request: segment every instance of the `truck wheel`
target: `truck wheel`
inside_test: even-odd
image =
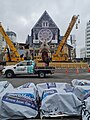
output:
[[[5,73],[7,78],[12,78],[14,76],[14,72],[10,70],[7,70],[9,71],[5,71],[7,72]]]
[[[40,72],[39,75],[40,78],[44,78],[45,77],[45,73],[44,72]]]

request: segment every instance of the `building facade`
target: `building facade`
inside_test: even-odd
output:
[[[86,58],[90,58],[90,20],[88,23],[87,21],[86,29],[86,33],[84,34],[86,34],[85,38],[85,42],[86,54]]]
[[[6,42],[6,41],[0,32],[0,58],[1,62],[3,59],[5,62],[5,58],[7,51],[6,47],[10,48],[7,46],[9,46]],[[11,41],[12,41],[15,46],[16,44],[16,33],[12,31],[10,31],[7,29],[6,33],[9,37]],[[6,52],[5,53],[5,51],[6,51]]]
[[[80,58],[85,59],[86,57],[86,48],[84,47],[85,48],[81,48],[80,51]]]
[[[17,37],[15,32],[7,30],[6,33],[9,37],[11,41],[12,41],[15,46],[16,44],[16,37]],[[2,37],[4,36],[0,35],[1,37],[0,36],[0,41],[2,45],[1,50],[3,51],[6,46],[6,40]]]
[[[31,36],[28,35],[26,42],[26,45],[30,44],[29,45],[30,53],[34,55],[32,56],[41,56],[44,61],[44,58],[49,57],[51,58],[52,54],[56,52],[61,40],[62,40],[63,36],[60,35],[60,30],[52,19],[47,12],[48,11],[45,11],[37,22],[34,26],[31,31]],[[63,48],[64,53],[67,54],[69,59],[73,59],[72,58],[71,52],[73,47],[69,45],[68,46],[67,42]]]
[[[2,40],[2,34],[0,32],[0,55],[2,52],[2,43],[3,45]]]

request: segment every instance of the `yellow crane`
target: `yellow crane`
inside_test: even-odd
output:
[[[6,57],[6,61],[17,61],[15,62],[20,61],[24,60],[24,58],[20,56],[20,55],[15,47],[13,43],[10,39],[8,35],[6,33],[4,29],[1,24],[1,21],[0,24],[0,32],[4,38],[6,42],[10,49],[10,53],[8,48],[7,47],[8,55]]]
[[[76,16],[75,14],[72,18],[70,23],[65,33],[65,34],[60,43],[55,54],[52,55],[52,61],[68,61],[68,56],[65,54],[64,54],[62,50],[64,46],[65,45],[68,38],[73,28],[75,23],[76,23],[77,20],[79,15]],[[77,26],[76,25],[76,27],[77,27]]]

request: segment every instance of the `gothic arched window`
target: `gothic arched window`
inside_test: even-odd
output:
[[[47,21],[42,21],[42,27],[49,27],[49,22]]]

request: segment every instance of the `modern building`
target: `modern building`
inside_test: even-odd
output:
[[[15,46],[16,42],[16,37],[17,37],[15,32],[11,31],[10,32],[8,28],[6,32],[10,39],[13,43]],[[3,51],[6,46],[6,41],[1,34],[0,40],[2,44],[2,49]]]
[[[0,32],[0,61],[5,60],[5,56],[6,52],[4,51],[7,45],[8,47],[8,44],[7,44],[5,39],[4,38]],[[16,33],[12,31],[8,31],[10,30],[8,28],[6,32],[10,39],[13,43],[15,46],[16,44]]]
[[[38,56],[38,55],[42,57],[44,61],[44,57],[49,57],[47,56],[51,57],[53,53],[55,53],[57,49],[59,44],[63,37],[64,36],[60,35],[60,30],[53,20],[52,19],[47,12],[46,10],[39,19],[34,26],[31,31],[31,36],[28,35],[27,39],[26,40],[26,45],[29,45],[30,53],[34,56]],[[66,43],[64,47],[63,48],[64,53],[66,53],[68,55],[69,59],[72,59],[72,54],[71,54],[73,47],[70,45]]]
[[[74,34],[72,35],[70,35],[70,41],[73,48],[72,49],[71,54],[73,61],[76,57],[76,39]]]
[[[86,48],[84,47],[85,48],[81,48],[80,51],[80,58],[85,59],[86,57]]]
[[[90,20],[88,23],[87,21],[86,30],[85,42],[86,54],[86,58],[90,58]]]
[[[3,59],[2,50],[2,34],[0,32],[0,63]]]
[[[2,34],[0,32],[0,55],[2,51]]]
[[[80,58],[85,61],[87,61],[90,65],[90,20],[89,20],[86,25],[85,36],[85,47],[81,48],[80,51]]]

